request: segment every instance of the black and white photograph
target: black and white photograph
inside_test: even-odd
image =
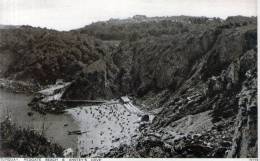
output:
[[[0,158],[196,158],[258,158],[258,105],[257,96],[258,80],[257,0],[93,0],[0,0]]]

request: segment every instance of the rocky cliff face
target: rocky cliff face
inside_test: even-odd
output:
[[[242,69],[248,69],[244,75],[246,79],[242,82],[241,91],[237,94],[238,102],[238,111],[237,115],[235,119],[235,131],[233,139],[233,145],[228,155],[230,157],[257,157],[257,100],[257,70],[255,65],[257,60],[256,53],[251,51],[244,55],[241,59],[241,63],[245,66],[241,66]],[[252,62],[249,64],[247,63]]]
[[[256,39],[256,31],[255,27],[247,24],[237,17],[229,18],[224,24],[201,33],[197,35],[189,42],[191,36],[190,32],[186,37],[182,34],[185,38],[181,40],[181,35],[173,38],[179,43],[170,45],[166,50],[160,43],[167,46],[173,39],[163,42],[162,40],[153,44],[159,48],[159,52],[155,46],[151,51],[145,49],[153,46],[148,42],[144,43],[142,52],[135,51],[131,59],[125,62],[119,61],[123,67],[134,72],[125,72],[130,78],[134,77],[139,79],[129,79],[140,81],[132,85],[132,89],[143,98],[143,102],[147,103],[149,110],[154,109],[153,111],[156,115],[153,123],[149,125],[137,142],[133,147],[123,148],[112,151],[107,156],[119,155],[123,156],[140,157],[257,157],[257,130],[256,71],[257,58]],[[133,63],[132,68],[124,67],[123,65],[132,61],[137,63]],[[172,133],[177,131],[178,135]]]
[[[142,134],[131,146],[114,149],[104,156],[111,157],[240,157],[257,157],[257,74],[257,39],[256,18],[238,17],[231,17],[225,20],[185,17],[184,21],[174,21],[168,18],[156,21],[133,22],[99,23],[93,24],[84,28],[66,33],[61,33],[54,31],[48,31],[36,40],[23,42],[23,45],[14,46],[6,40],[1,45],[1,54],[11,56],[9,66],[2,72],[6,76],[17,78],[29,78],[40,82],[44,80],[54,81],[58,78],[65,78],[73,81],[72,85],[68,88],[63,97],[67,99],[107,99],[128,94],[134,96],[138,102],[146,105],[143,109],[155,115],[153,123],[140,129]],[[28,32],[21,35],[27,35],[35,30],[19,28],[11,31],[7,30],[0,32],[6,34],[14,34],[21,39],[20,32]],[[21,55],[21,59],[16,58]],[[46,54],[37,53],[42,52]]]

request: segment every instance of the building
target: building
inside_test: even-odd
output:
[[[130,100],[127,96],[124,96],[120,97],[120,102],[124,104],[126,104],[130,102]]]

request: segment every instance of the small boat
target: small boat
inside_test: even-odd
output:
[[[89,131],[82,132],[79,130],[75,130],[77,131],[68,131],[68,135],[80,135],[88,132]]]

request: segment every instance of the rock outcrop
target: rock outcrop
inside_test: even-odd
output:
[[[154,147],[148,146],[142,146],[140,151],[137,145],[147,140],[152,141],[152,137],[141,136],[135,145],[120,151],[120,156],[141,157],[158,157],[158,153],[162,156],[170,156],[166,153],[164,145],[171,148],[171,157],[257,157],[257,124],[256,77],[257,51],[256,47],[257,43],[255,26],[248,25],[248,21],[244,22],[237,17],[233,17],[226,20],[226,22],[210,31],[207,30],[199,39],[197,35],[190,44],[179,39],[181,36],[173,38],[178,40],[177,47],[185,44],[185,48],[178,48],[181,54],[174,50],[175,45],[169,45],[165,53],[164,46],[173,39],[164,42],[161,38],[157,43],[155,40],[154,47],[150,50],[146,49],[152,46],[149,41],[144,41],[141,52],[138,49],[139,45],[134,45],[133,51],[125,50],[131,47],[132,43],[126,44],[129,45],[115,55],[115,64],[122,68],[127,79],[121,79],[121,82],[128,79],[128,88],[133,89],[137,96],[143,98],[145,102],[148,106],[147,110],[154,109],[161,109],[157,113],[152,125],[148,129],[148,134],[157,131],[163,131],[156,139],[162,142],[162,146],[156,147],[156,152],[148,153]],[[204,112],[210,112],[212,127],[208,129],[198,126],[193,128],[192,124],[196,119],[182,127],[193,130],[184,132],[185,136],[180,139],[172,139],[167,146],[163,140],[163,134],[168,132],[177,130],[176,122],[182,123],[183,118],[197,115]],[[201,136],[194,140],[194,131]],[[188,40],[189,35],[183,40]],[[121,61],[124,57],[125,61]]]

